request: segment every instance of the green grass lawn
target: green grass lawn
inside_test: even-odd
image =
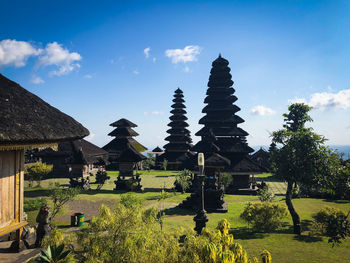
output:
[[[350,240],[347,240],[340,246],[333,248],[327,242],[326,238],[309,237],[307,229],[311,221],[313,214],[324,206],[330,206],[339,208],[345,211],[350,209],[350,201],[330,201],[322,199],[303,198],[299,199],[294,199],[293,202],[301,218],[304,231],[302,237],[297,237],[292,234],[292,222],[289,215],[285,220],[283,228],[273,233],[253,233],[247,228],[247,224],[241,220],[239,216],[248,202],[254,202],[259,200],[254,196],[225,195],[225,200],[228,204],[229,209],[228,213],[208,213],[209,221],[207,225],[210,229],[214,229],[220,220],[226,218],[231,224],[231,230],[236,240],[244,246],[250,256],[258,256],[263,249],[268,249],[272,254],[273,262],[350,262]],[[171,189],[177,172],[169,171],[140,171],[141,175],[144,192],[133,194],[141,200],[146,208],[153,206],[153,205],[160,206],[158,199],[161,190],[165,188],[168,192],[167,198],[161,202],[165,210],[164,230],[169,230],[190,229],[194,227],[194,223],[193,218],[195,213],[190,211],[184,210],[177,207],[189,194],[174,193]],[[75,202],[83,201],[91,204],[96,202],[112,204],[117,204],[120,199],[121,192],[114,191],[114,181],[118,177],[118,172],[107,172],[111,178],[103,187],[100,191],[96,191],[97,184],[91,184],[92,190],[81,193]],[[42,182],[42,188],[25,188],[25,194],[26,198],[38,198],[47,196],[49,183],[58,182],[64,185],[68,184],[69,179],[49,179]],[[276,193],[284,193],[284,183],[274,179],[270,174],[256,175],[257,180],[265,180],[270,186],[274,187]],[[37,211],[28,212],[29,220],[33,224]],[[284,196],[278,196],[274,201],[284,204]],[[69,222],[56,221],[56,225],[67,225]],[[72,212],[67,206],[63,212],[68,214]],[[94,183],[94,177],[90,179]]]

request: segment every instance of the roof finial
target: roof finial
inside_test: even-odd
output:
[[[221,53],[219,53],[219,58],[221,58]]]

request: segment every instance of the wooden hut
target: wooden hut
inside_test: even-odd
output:
[[[53,169],[50,176],[57,177],[80,177],[89,176],[89,174],[100,167],[104,167],[107,162],[108,164],[108,153],[101,148],[83,139],[78,140],[62,142],[58,144],[58,149],[59,150],[55,151],[50,148],[44,149],[35,155],[38,156],[42,159],[42,162],[53,165]]]
[[[79,139],[88,135],[89,131],[72,118],[46,103],[38,97],[23,88],[19,85],[0,74],[0,236],[16,231],[16,235],[17,239],[11,248],[19,249],[22,229],[27,223],[23,219],[24,177],[24,149],[44,147],[56,147],[59,141]]]

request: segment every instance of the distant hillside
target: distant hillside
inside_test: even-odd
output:
[[[349,159],[350,157],[350,145],[330,145],[329,147],[334,150],[336,150],[340,153],[344,153],[345,154],[344,159]],[[256,151],[260,149],[262,147],[264,150],[268,151],[269,147],[268,145],[264,145],[260,146],[253,146],[252,148]]]
[[[350,157],[350,145],[330,145],[330,149],[331,148],[338,151],[339,153],[343,153],[345,154],[344,158],[347,159]]]

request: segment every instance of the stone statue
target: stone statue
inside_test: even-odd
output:
[[[36,218],[36,221],[38,224],[36,232],[36,237],[35,246],[37,247],[41,247],[41,244],[44,237],[50,234],[51,231],[50,222],[51,221],[50,216],[49,208],[48,206],[44,204],[40,209],[38,214]]]

